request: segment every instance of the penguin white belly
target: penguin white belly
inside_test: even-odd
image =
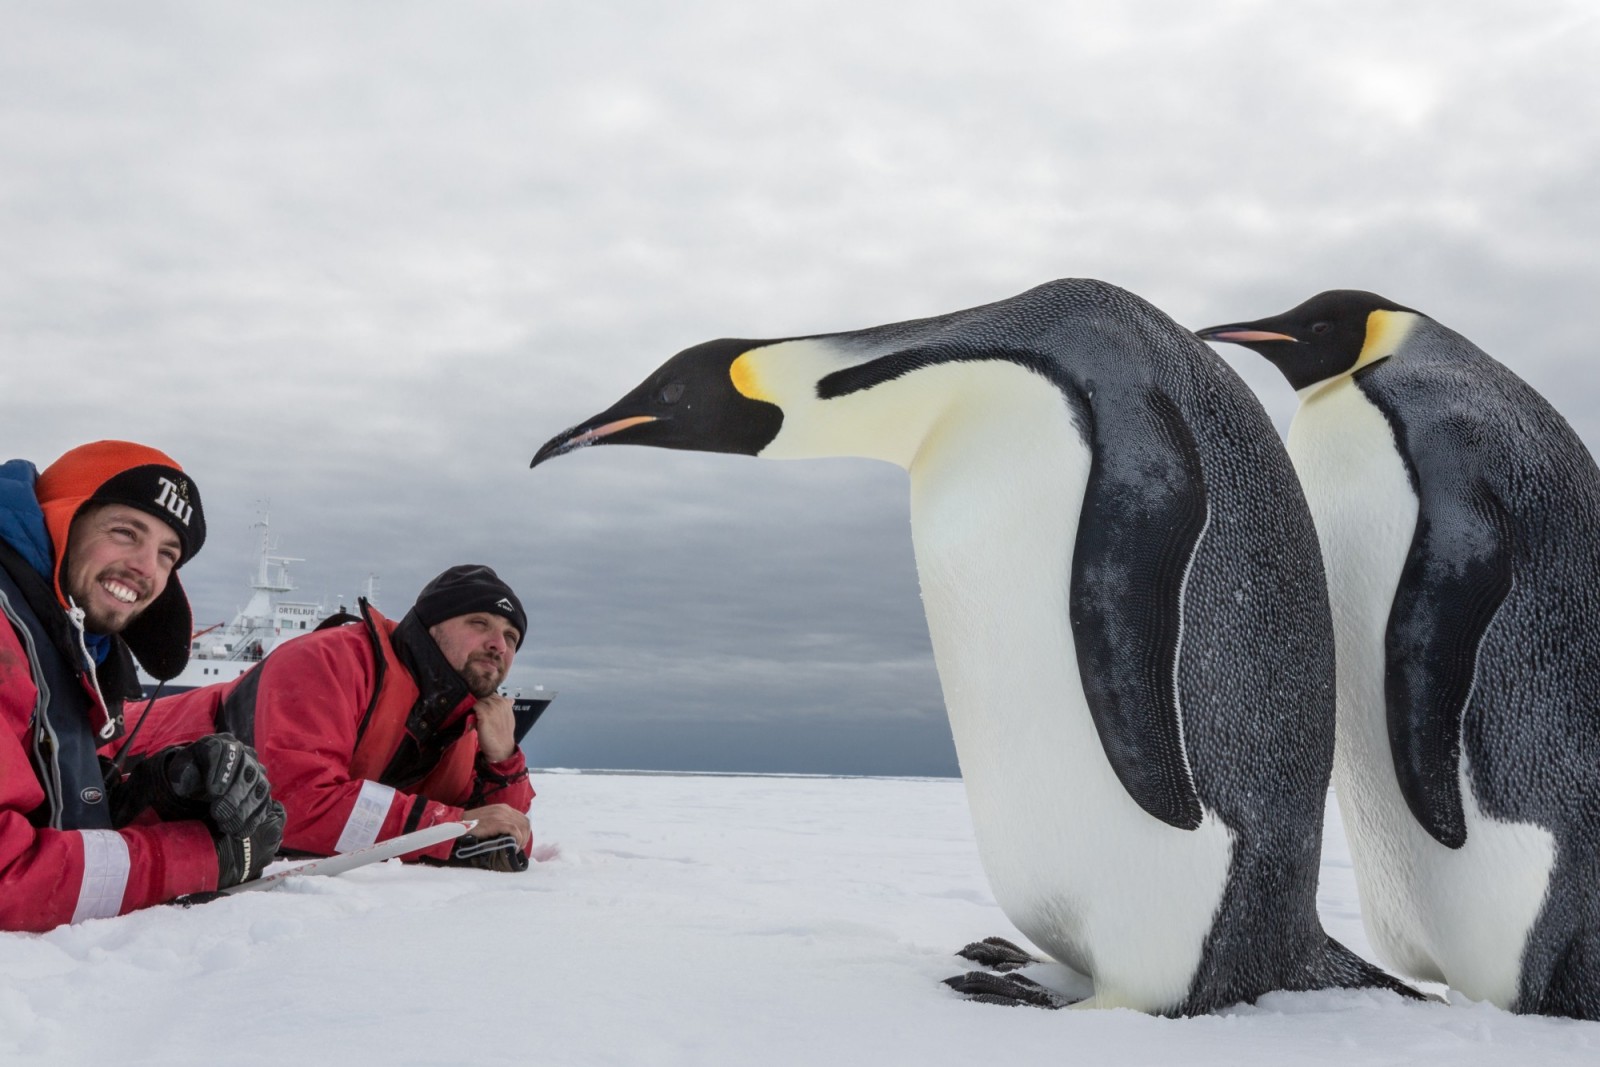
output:
[[[981,856],[997,900],[1011,921],[1037,946],[1095,980],[1094,1005],[1160,1010],[1180,1004],[1189,989],[1228,878],[1233,835],[1209,809],[1196,831],[1177,830],[1146,813],[1124,790],[1105,755],[1082,690],[1068,612],[1071,559],[1092,457],[1059,390],[1029,371],[987,365],[980,400],[969,383],[963,403],[934,430],[912,463],[912,525],[918,568],[933,645]]]
[[[1400,790],[1389,742],[1384,686],[1386,628],[1393,599],[1416,527],[1419,505],[1386,418],[1348,377],[1305,397],[1291,427],[1287,446],[1307,496],[1327,568],[1336,642],[1338,702],[1334,783],[1348,833],[1366,930],[1381,959],[1410,976],[1445,982],[1470,997],[1509,1007],[1516,996],[1523,944],[1542,904],[1554,858],[1554,838],[1542,827],[1493,819],[1481,812],[1471,787],[1471,772],[1465,752],[1459,769],[1467,835],[1464,847],[1453,851],[1433,839],[1413,817]]]

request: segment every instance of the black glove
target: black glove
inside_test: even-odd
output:
[[[239,835],[213,834],[219,865],[218,889],[224,889],[258,877],[276,853],[283,836],[286,818],[283,806],[278,801],[269,801],[264,812],[250,831]]]
[[[254,750],[227,733],[205,736],[191,743],[161,750],[139,763],[113,795],[113,825],[124,825],[140,810],[150,806],[166,821],[197,819],[209,823],[215,832],[228,836],[248,835],[267,817],[271,801],[269,780]]]
[[[445,864],[452,866],[464,866],[511,873],[526,871],[529,864],[527,854],[517,846],[516,839],[509,833],[479,840],[470,834],[457,839],[450,858]]]

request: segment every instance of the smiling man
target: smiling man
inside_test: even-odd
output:
[[[43,930],[68,922],[119,914],[193,892],[211,891],[257,876],[276,850],[284,819],[253,752],[230,736],[201,736],[155,754],[126,779],[98,759],[96,747],[116,744],[122,729],[124,699],[138,694],[132,656],[157,678],[171,678],[188,660],[191,613],[175,571],[204,544],[205,526],[198,490],[174,460],[155,449],[122,441],[102,441],[72,449],[39,475],[31,462],[16,459],[0,467],[0,734],[0,929]]]
[[[527,618],[515,593],[486,565],[453,566],[425,585],[413,607],[397,624],[361,601],[362,617],[288,641],[238,680],[157,700],[138,744],[145,750],[220,728],[256,747],[288,812],[284,848],[316,856],[347,852],[417,829],[462,818],[478,820],[474,834],[407,858],[506,871],[525,871],[531,834],[527,813],[533,796],[523,755],[517,747],[511,701],[497,693],[526,634]]]

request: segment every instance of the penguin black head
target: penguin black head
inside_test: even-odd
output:
[[[1376,294],[1358,290],[1331,290],[1319,294],[1288,311],[1269,318],[1206,328],[1195,332],[1201,340],[1231,342],[1247,347],[1270,360],[1297,391],[1346,374],[1391,355],[1419,313]]]
[[[610,408],[554,437],[539,449],[529,466],[593,444],[637,444],[657,447],[756,455],[774,438],[783,424],[783,412],[776,404],[756,398],[739,364],[744,353],[773,342],[725,339],[698,344],[677,354]]]
[[[883,459],[907,467],[931,428],[954,405],[980,403],[984,391],[970,379],[1000,356],[970,347],[927,348],[920,343],[926,328],[937,330],[949,317],[876,328],[854,332],[772,340],[718,340],[681,351],[609,409],[556,436],[539,449],[531,466],[592,444],[632,444],[778,458],[853,456]],[[938,368],[955,373],[923,373]]]

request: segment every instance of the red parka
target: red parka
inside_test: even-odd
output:
[[[287,810],[284,850],[320,855],[346,852],[420,828],[461,818],[465,809],[499,802],[527,812],[534,795],[521,751],[495,763],[480,759],[470,693],[439,706],[437,685],[423,687],[393,642],[397,625],[363,603],[363,620],[287,641],[240,679],[156,700],[134,747],[142,754],[224,729],[254,746],[267,771],[273,794]],[[424,631],[412,654],[442,656]],[[407,858],[448,858],[452,841]]]

